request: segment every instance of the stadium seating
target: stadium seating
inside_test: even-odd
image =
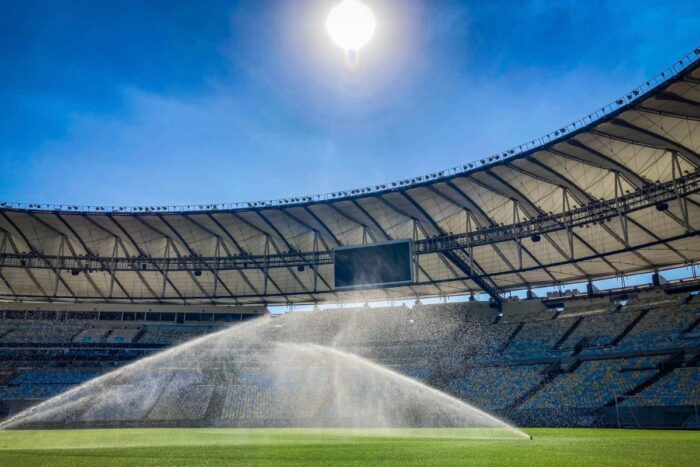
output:
[[[167,388],[147,417],[153,420],[197,420],[202,419],[205,413],[214,387],[210,385],[187,385],[183,387],[179,387],[175,385]]]
[[[554,320],[526,322],[515,338],[507,348],[505,356],[510,357],[522,358],[522,356],[526,356],[530,358],[535,358],[547,356],[554,350],[555,345],[563,336],[566,331],[574,324],[575,320],[570,318],[560,318]]]
[[[542,372],[547,365],[529,365],[525,366],[511,366],[470,368],[463,377],[451,381],[446,388],[447,391],[478,407],[488,410],[503,409],[514,403],[518,398],[537,385],[543,378]]]
[[[149,412],[160,395],[156,384],[144,384],[140,385],[124,385],[120,387],[120,391],[124,391],[136,396],[127,403],[121,400],[115,399],[102,399],[96,404],[90,406],[81,417],[82,420],[88,422],[98,420],[110,419],[124,421],[129,421],[140,420],[146,418]]]
[[[591,314],[585,315],[581,323],[566,340],[562,346],[573,347],[584,339],[586,340],[586,346],[593,347],[610,344],[616,336],[620,335],[627,326],[638,316],[639,312],[614,312],[599,310]]]
[[[29,322],[9,322],[0,324],[0,342],[9,344],[16,343],[39,343],[43,344],[56,343],[65,343],[70,342],[72,337],[81,331],[81,327],[76,327],[75,325],[43,321]]]
[[[209,326],[189,325],[185,326],[171,325],[147,325],[145,334],[137,341],[142,344],[166,344],[170,345],[180,343],[191,339],[199,335],[207,333],[220,328],[216,326]]]
[[[593,408],[600,407],[628,391],[657,371],[656,367],[662,359],[657,357],[643,357],[639,358],[630,358],[595,360],[586,361],[573,371],[559,374],[532,397],[522,405],[522,409],[567,407],[570,408]]]
[[[637,343],[642,340],[641,347],[648,347],[652,345],[664,344],[678,337],[679,334],[694,322],[697,317],[691,308],[687,306],[675,304],[664,304],[649,311],[631,331],[622,342],[623,346],[629,343]],[[639,344],[636,348],[640,348]]]
[[[98,371],[62,371],[52,370],[50,371],[38,371],[22,372],[11,381],[10,384],[80,384],[102,374]]]
[[[527,424],[606,424],[606,409],[619,401],[621,407],[700,404],[700,295],[669,294],[659,288],[638,292],[629,299],[569,297],[550,306],[542,300],[509,301],[501,318],[484,303],[426,305],[311,312],[285,315],[286,323],[298,322],[315,330],[315,343],[334,346],[369,359],[408,376],[433,385],[480,408],[518,420],[526,415]],[[215,323],[205,325],[108,322],[75,319],[70,321],[0,320],[0,411],[5,401],[36,401],[45,399],[90,380],[116,367],[161,349],[222,328]],[[245,421],[274,419],[274,401],[266,400],[264,389],[271,381],[254,369],[238,374],[220,394],[197,369],[164,369],[149,383],[125,385],[123,390],[138,394],[142,404],[125,407],[110,399],[99,402],[80,415],[85,422],[104,419],[106,415],[127,421],[148,420],[154,423],[200,421],[211,407],[219,407],[222,419]],[[264,339],[294,339],[285,326],[265,327]],[[168,389],[157,394],[154,388],[160,380]],[[552,413],[576,413],[576,417],[552,417]],[[305,417],[304,407],[299,406],[297,416]]]
[[[627,399],[621,403],[624,405],[666,405],[670,406],[677,405],[700,405],[700,367],[687,367],[675,368],[666,376],[662,378],[641,392],[636,397]]]

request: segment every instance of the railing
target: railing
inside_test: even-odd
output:
[[[290,197],[272,200],[226,203],[204,203],[179,205],[119,206],[103,206],[68,204],[54,204],[11,202],[0,202],[0,209],[34,210],[39,211],[63,211],[87,213],[107,213],[126,214],[200,212],[284,207],[307,203],[339,200],[344,198],[399,190],[476,171],[483,167],[487,167],[555,142],[590,125],[596,124],[606,117],[629,106],[645,97],[649,93],[677,76],[700,60],[700,47],[673,62],[673,65],[611,103],[596,110],[581,119],[564,126],[543,136],[497,154],[472,162],[428,174],[397,181],[371,186],[321,194]]]
[[[614,199],[595,201],[563,213],[547,214],[518,223],[502,226],[496,226],[465,233],[440,236],[415,241],[414,252],[419,255],[466,249],[506,241],[518,241],[524,238],[531,238],[551,232],[574,229],[593,224],[606,222],[613,218],[654,206],[661,210],[667,209],[669,202],[684,200],[688,195],[700,192],[700,170],[674,180],[645,186],[633,192]],[[69,270],[74,274],[84,271],[195,271],[211,271],[280,268],[315,267],[332,264],[332,251],[315,251],[309,252],[291,251],[268,255],[242,255],[213,257],[189,256],[161,258],[138,256],[127,257],[67,256],[5,253],[0,255],[0,268],[11,267]]]

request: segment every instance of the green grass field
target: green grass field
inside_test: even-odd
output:
[[[479,465],[558,465],[565,466],[697,465],[700,461],[700,432],[579,429],[527,429],[533,440],[499,440],[479,439],[480,432],[467,429],[418,429],[385,431],[281,429],[114,429],[108,430],[24,431],[0,431],[0,466],[28,465],[65,466],[182,465],[267,465],[420,465],[424,466]]]

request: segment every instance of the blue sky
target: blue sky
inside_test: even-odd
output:
[[[614,99],[700,45],[700,3],[696,1],[515,1],[463,2],[404,0],[364,0],[376,13],[378,24],[374,39],[362,52],[357,70],[347,70],[342,53],[324,33],[325,15],[338,0],[222,1],[0,1],[0,200],[48,203],[149,205],[244,201],[332,191],[384,182],[458,165],[527,141],[569,122]]]

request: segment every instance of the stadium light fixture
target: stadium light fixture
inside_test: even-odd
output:
[[[666,202],[660,202],[656,204],[656,208],[657,210],[662,212],[667,210],[669,207],[668,203]]]

